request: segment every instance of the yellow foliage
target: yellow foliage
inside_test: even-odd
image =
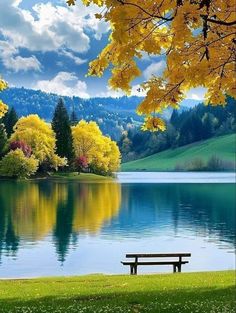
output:
[[[130,92],[130,83],[141,73],[137,66],[137,58],[142,58],[144,54],[153,55],[165,55],[167,67],[161,77],[153,77],[141,86],[148,94],[138,108],[140,114],[149,115],[155,113],[161,114],[168,106],[178,108],[179,103],[183,99],[190,88],[201,86],[207,88],[206,104],[219,105],[225,105],[226,94],[236,98],[235,51],[235,40],[236,22],[235,1],[231,0],[197,1],[178,0],[174,1],[168,0],[164,1],[142,0],[118,0],[114,1],[108,0],[83,0],[85,5],[95,4],[107,8],[96,15],[97,19],[104,19],[110,23],[111,33],[108,45],[103,50],[95,61],[91,62],[89,74],[102,76],[106,68],[111,67],[112,76],[109,82],[111,87],[115,89],[121,89],[128,93]]]
[[[3,103],[1,99],[0,100],[0,118],[4,116],[7,111],[8,107],[7,105]],[[0,78],[0,92],[7,88],[7,83],[3,80],[1,79],[1,75]]]
[[[55,135],[50,125],[45,122],[44,120],[40,119],[38,115],[28,115],[30,116],[20,118],[16,124],[14,128],[14,132],[10,138],[10,142],[21,140],[30,146],[34,155],[38,159],[40,164],[48,161],[52,168],[56,169],[60,166],[65,166],[67,162],[65,158],[61,158],[55,154],[56,144],[56,140]]]
[[[77,157],[83,156],[87,158],[89,164],[93,164],[99,169],[106,172],[112,172],[117,171],[120,165],[120,152],[115,142],[113,142],[110,138],[103,135],[96,123],[92,121],[88,122],[81,120],[77,125],[72,127],[73,145],[75,153]]]
[[[157,117],[153,117],[151,116],[146,118],[145,117],[145,121],[144,124],[143,124],[141,129],[145,131],[148,130],[153,132],[159,130],[163,131],[166,130],[166,126],[164,121],[161,119]]]
[[[34,157],[36,156],[33,155],[29,157],[26,157],[21,149],[15,149],[17,150],[12,150],[6,154],[0,162],[0,174],[4,176],[11,177],[17,177],[24,178],[29,177],[34,174],[35,174],[38,168],[39,161]]]

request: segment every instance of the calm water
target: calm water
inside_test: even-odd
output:
[[[137,183],[137,175],[131,179],[131,174],[125,173],[119,176],[119,183],[84,183],[72,182],[68,183],[43,181],[37,182],[24,182],[0,181],[0,277],[30,277],[51,275],[71,275],[93,273],[128,273],[129,269],[119,264],[127,252],[191,252],[192,256],[189,264],[183,267],[183,271],[198,271],[228,269],[233,269],[235,264],[234,251],[236,224],[234,183],[209,183],[204,179],[204,183],[171,183],[166,181],[166,177],[156,183],[147,183],[142,175],[142,183]],[[153,272],[172,271],[172,267],[162,267],[141,267],[140,272]]]

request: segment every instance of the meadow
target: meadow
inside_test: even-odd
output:
[[[200,159],[205,162],[209,160],[213,155],[227,162],[235,163],[235,146],[236,140],[234,134],[229,134],[231,135],[227,135],[209,139],[209,140],[198,142],[188,145],[174,149],[169,149],[165,151],[149,156],[145,158],[129,162],[122,164],[122,171],[140,171],[144,170],[149,171],[173,171],[178,164],[183,164],[189,162],[193,160]]]

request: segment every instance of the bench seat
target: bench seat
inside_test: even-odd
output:
[[[189,253],[175,253],[155,254],[144,254],[138,253],[136,254],[126,254],[126,258],[132,258],[135,260],[129,261],[121,261],[122,264],[130,266],[130,274],[132,275],[136,275],[137,273],[137,267],[140,265],[168,265],[172,265],[173,267],[173,272],[175,273],[178,269],[178,272],[181,272],[181,266],[190,262],[182,259],[184,257],[189,257],[192,255]],[[151,261],[139,260],[145,258],[159,258],[157,259],[164,258],[175,258],[175,260],[165,260],[161,261],[157,260],[156,261],[152,260]]]
[[[151,262],[139,261],[137,263],[133,262],[122,262],[124,261],[120,262],[124,265],[172,265],[176,264],[176,265],[189,263],[189,261],[182,261],[180,262],[176,261],[172,261],[154,262],[156,261]]]

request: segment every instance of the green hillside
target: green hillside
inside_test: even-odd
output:
[[[212,156],[216,156],[222,160],[232,162],[235,166],[235,159],[236,137],[235,133],[230,135],[227,135],[210,139],[205,141],[199,142],[181,147],[175,149],[171,149],[149,156],[145,158],[129,162],[122,164],[122,171],[144,171],[142,170],[151,171],[170,171],[175,169],[176,165],[183,164],[199,158],[205,162],[207,162]]]

